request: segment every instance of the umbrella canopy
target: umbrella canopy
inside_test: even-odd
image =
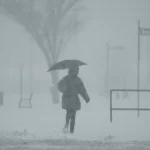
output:
[[[61,70],[66,69],[77,66],[87,65],[87,64],[79,60],[64,60],[62,61],[61,61],[57,63],[55,63],[50,69],[49,67],[48,73],[50,71],[57,70]]]

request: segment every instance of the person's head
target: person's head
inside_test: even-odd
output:
[[[75,67],[70,67],[68,71],[68,74],[75,77],[76,76],[78,76],[79,72],[79,67],[77,66],[73,66]]]

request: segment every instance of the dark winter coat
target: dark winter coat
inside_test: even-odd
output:
[[[58,90],[63,93],[62,98],[62,109],[73,110],[75,110],[76,111],[81,109],[81,103],[78,95],[80,94],[86,102],[89,102],[90,99],[82,81],[79,77],[75,77],[70,79],[69,76],[70,75],[68,75],[63,78],[63,79],[59,81],[58,86]]]

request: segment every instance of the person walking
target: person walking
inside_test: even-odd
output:
[[[65,125],[63,129],[64,133],[66,133],[68,132],[69,124],[70,126],[70,133],[74,133],[75,124],[76,116],[76,112],[81,109],[81,103],[78,95],[80,94],[86,102],[87,104],[90,100],[90,98],[88,94],[82,81],[78,76],[79,72],[79,67],[77,66],[73,66],[68,69],[68,75],[67,75],[61,79],[58,83],[58,89],[62,94],[62,109],[65,109],[66,111],[66,118]]]

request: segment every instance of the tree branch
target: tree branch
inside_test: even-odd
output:
[[[63,16],[65,16],[74,6],[76,4],[80,1],[82,0],[73,0],[70,2],[68,2],[68,4],[64,10],[63,11],[62,17]]]
[[[64,49],[67,44],[71,38],[71,37],[66,38],[66,36],[63,40],[63,37],[62,37],[59,44],[58,51],[56,53],[56,59],[58,60],[59,57],[61,53]]]
[[[32,34],[36,41],[38,45],[42,51],[47,61],[49,68],[52,64],[52,63],[49,53],[45,47],[42,41],[42,38],[41,37],[35,29],[35,34]]]
[[[21,25],[25,26],[28,32],[33,36],[37,43],[39,47],[42,51],[44,55],[49,66],[57,60],[61,52],[64,48],[64,47],[75,33],[77,33],[77,28],[78,30],[81,26],[81,22],[82,21],[78,20],[77,15],[76,16],[72,16],[66,15],[67,13],[71,11],[71,10],[80,0],[49,0],[37,1],[42,4],[40,5],[46,6],[46,9],[41,9],[37,11],[34,10],[35,2],[35,0],[0,0],[0,5],[3,6],[8,13],[6,14],[13,14],[11,15],[13,19],[13,20],[18,21]],[[59,42],[59,38],[58,36],[61,31],[62,37]],[[66,27],[62,28],[61,28],[63,25],[64,22]],[[70,14],[77,14],[77,12],[73,12]],[[47,2],[43,4],[43,2]],[[39,34],[39,30],[40,28],[40,32]]]
[[[58,61],[58,58],[60,54],[63,43],[63,38],[60,39],[60,40],[58,49],[56,53],[56,58]]]

